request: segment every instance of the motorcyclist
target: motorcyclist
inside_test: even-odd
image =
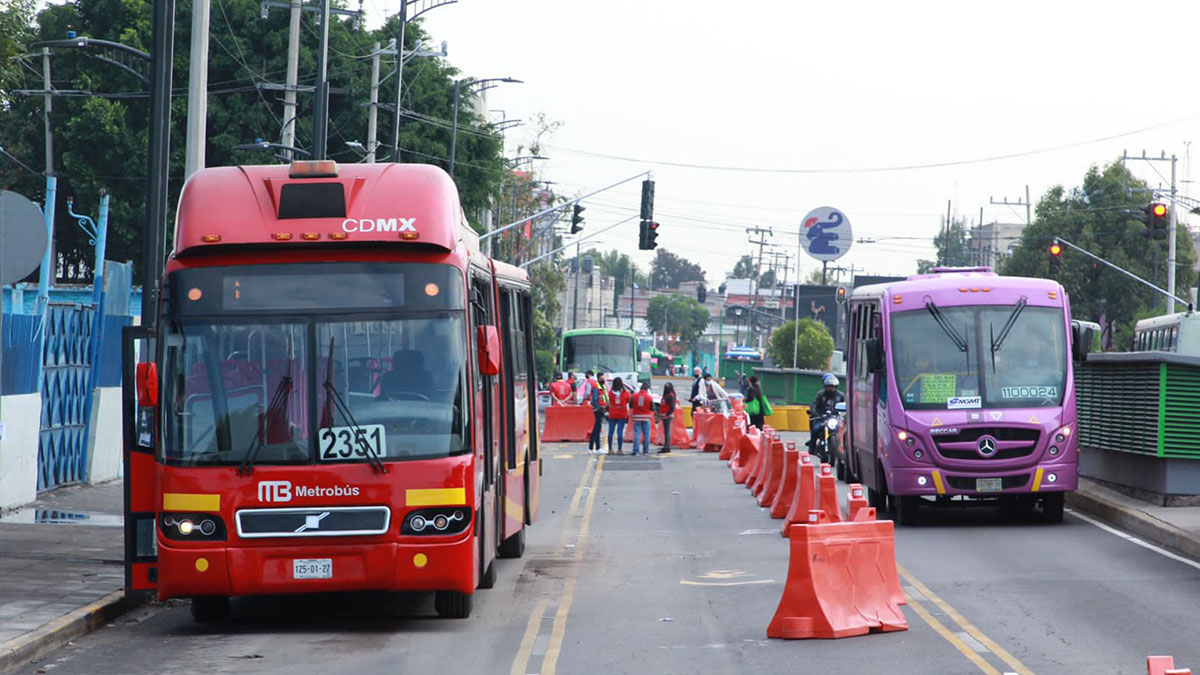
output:
[[[810,437],[808,444],[810,452],[815,451],[819,428],[819,422],[825,419],[828,415],[837,414],[836,405],[845,401],[844,395],[838,390],[839,382],[836,376],[831,373],[825,373],[822,378],[823,389],[817,393],[810,407]]]

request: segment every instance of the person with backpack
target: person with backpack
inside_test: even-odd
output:
[[[663,447],[658,452],[658,454],[670,453],[670,449],[672,425],[677,403],[673,385],[668,381],[664,386],[660,400],[659,411],[659,415],[662,420],[664,431]]]
[[[773,414],[773,410],[765,396],[763,396],[757,376],[749,376],[748,381],[748,391],[744,408],[749,415],[751,424],[761,431],[765,423],[765,417]]]
[[[649,447],[651,435],[651,426],[654,414],[654,405],[649,382],[641,382],[639,391],[632,396],[630,404],[630,414],[633,426],[633,449],[631,454],[636,456],[641,446],[643,456],[649,455]]]
[[[607,411],[609,420],[607,449],[609,454],[613,454],[613,437],[615,431],[617,439],[617,448],[615,454],[623,455],[623,441],[624,431],[629,415],[630,393],[624,386],[622,378],[616,377],[613,381],[611,389],[608,393],[608,400]]]

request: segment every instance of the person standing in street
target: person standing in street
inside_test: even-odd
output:
[[[660,400],[659,413],[662,420],[664,431],[663,447],[657,452],[660,454],[669,453],[670,449],[672,425],[676,407],[676,395],[672,384],[668,381],[664,386]]]
[[[608,433],[607,448],[609,453],[613,455],[613,438],[615,430],[617,443],[615,454],[623,455],[623,439],[625,427],[629,416],[630,393],[624,386],[622,378],[618,377],[613,380],[611,389],[608,393]]]
[[[648,455],[651,433],[651,426],[654,414],[654,405],[649,382],[641,382],[639,391],[632,396],[630,406],[630,414],[633,426],[633,444],[632,455],[638,455],[639,441],[643,456]]]
[[[761,431],[764,427],[765,421],[765,416],[770,413],[770,406],[766,399],[762,394],[757,376],[750,376],[748,379],[748,385],[745,408],[750,418],[750,423]]]
[[[587,405],[590,403],[591,391],[595,384],[594,373],[590,370],[586,371],[584,379],[581,380],[576,388],[576,400],[579,405]]]
[[[564,406],[569,404],[574,393],[569,383],[562,379],[561,373],[555,373],[554,380],[550,385],[551,399],[552,405],[560,406]]]
[[[607,412],[607,396],[603,385],[604,381],[602,372],[595,380],[588,379],[588,402],[591,407],[594,417],[593,431],[589,437],[589,454],[607,454],[602,445],[602,423]]]
[[[695,367],[693,370],[693,379],[692,386],[688,401],[692,403],[693,407],[699,407],[698,399],[701,397],[701,388],[703,381],[701,368]]]

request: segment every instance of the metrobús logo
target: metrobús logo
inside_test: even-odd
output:
[[[356,497],[360,495],[361,491],[359,487],[346,484],[332,487],[307,485],[294,485],[289,481],[259,481],[257,490],[258,500],[267,503],[288,502],[295,498],[308,497]]]
[[[415,225],[416,217],[411,218],[367,218],[357,219],[347,218],[340,224],[344,232],[417,232]]]

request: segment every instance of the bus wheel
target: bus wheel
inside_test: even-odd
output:
[[[921,497],[913,495],[892,497],[896,507],[896,514],[898,523],[905,526],[913,526],[918,524],[919,520],[919,508],[922,501]]]
[[[201,623],[207,623],[221,621],[227,619],[231,610],[229,597],[223,596],[199,596],[191,599],[191,613],[194,620]]]
[[[455,591],[437,591],[435,595],[435,609],[438,615],[443,618],[467,618],[471,614],[473,602],[473,595]]]
[[[881,518],[888,510],[888,497],[886,484],[883,480],[883,470],[881,465],[877,464],[876,473],[882,483],[882,487],[878,490],[868,485],[867,489],[868,506],[874,507]]]
[[[838,457],[835,452],[834,456],[836,465],[835,468],[835,474],[838,481],[847,482],[847,477],[848,475],[845,461]]]
[[[1042,521],[1049,523],[1063,523],[1064,512],[1065,492],[1052,492],[1050,493],[1045,493],[1042,499]]]
[[[518,558],[522,557],[525,549],[525,528],[523,527],[518,532],[503,540],[499,548],[498,555],[502,558]]]
[[[1009,522],[1017,522],[1028,520],[1031,514],[1035,502],[1031,497],[1024,495],[1008,495],[1000,497],[1000,511],[1002,519]]]

